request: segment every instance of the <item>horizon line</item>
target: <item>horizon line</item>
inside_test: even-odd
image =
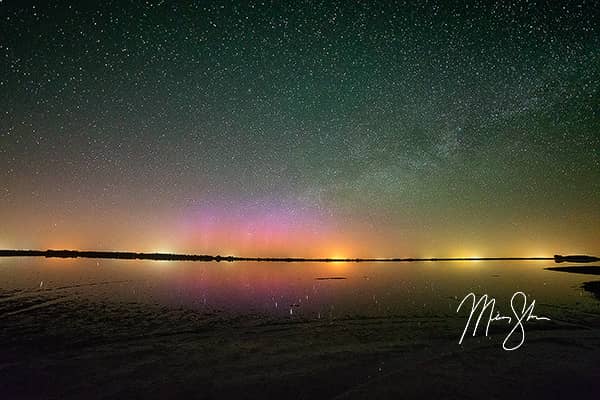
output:
[[[109,251],[69,250],[64,249],[60,250],[51,249],[43,250],[28,250],[4,249],[0,252],[0,257],[36,257],[57,258],[89,258],[112,259],[133,259],[167,261],[225,261],[229,262],[240,261],[292,262],[410,262],[433,261],[527,261],[559,260],[574,261],[583,257],[592,261],[600,260],[598,258],[589,256],[565,256],[555,255],[551,257],[436,257],[426,258],[404,257],[386,257],[382,258],[372,257],[363,258],[359,257],[353,258],[307,257],[256,257],[209,255],[166,253],[155,252],[151,253],[139,252]]]

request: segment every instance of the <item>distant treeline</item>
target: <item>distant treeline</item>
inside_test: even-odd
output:
[[[505,257],[457,258],[310,258],[288,257],[248,257],[200,255],[157,253],[120,252],[104,251],[53,250],[52,250],[0,250],[0,257],[18,257],[31,256],[53,258],[86,258],[109,259],[129,259],[152,260],[181,261],[226,261],[230,262],[237,261],[293,262],[404,262],[427,261],[472,261],[515,260],[554,260],[560,262],[566,259],[573,262],[577,262],[575,258],[579,258],[586,257],[586,260],[598,258],[586,256],[574,256],[536,257]]]

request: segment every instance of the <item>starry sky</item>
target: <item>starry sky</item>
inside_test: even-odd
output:
[[[393,256],[534,256],[576,252],[600,253],[600,4],[595,1],[489,1],[471,2],[395,1],[105,1],[97,2],[0,0],[0,248],[57,248],[183,252],[256,256],[388,257]]]

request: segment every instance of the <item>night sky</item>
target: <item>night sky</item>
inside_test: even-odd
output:
[[[534,256],[561,253],[600,253],[600,4],[596,1],[547,2],[485,1],[466,4],[359,1],[228,2],[114,1],[84,2],[0,0],[0,248],[55,248],[183,252],[256,256]]]

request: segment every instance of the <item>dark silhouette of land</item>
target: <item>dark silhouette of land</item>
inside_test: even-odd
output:
[[[588,262],[600,260],[596,257],[579,255],[571,256],[556,255],[552,257],[481,257],[471,258],[467,257],[447,258],[312,258],[290,257],[249,257],[178,254],[162,253],[148,253],[101,251],[55,250],[0,250],[0,257],[36,257],[59,258],[86,258],[109,259],[130,259],[176,261],[226,261],[230,262],[237,261],[294,262],[405,262],[428,261],[505,261],[528,260],[554,260],[558,263],[563,262]]]
[[[600,266],[570,266],[566,267],[554,267],[544,268],[547,270],[562,272],[575,273],[581,274],[596,275],[600,275]]]
[[[585,282],[582,284],[582,288],[586,291],[590,293],[598,300],[600,300],[600,281],[592,281],[590,282]]]
[[[227,259],[227,257],[204,255],[186,255],[182,254],[152,253],[120,252],[100,251],[57,250],[0,250],[0,257],[20,257],[27,256],[53,258],[87,258],[110,259],[131,259],[154,260],[187,261],[219,261]]]
[[[600,275],[600,266],[569,266],[567,267],[556,267],[546,268],[546,270],[561,272],[573,273],[591,275]],[[600,281],[592,281],[588,282],[584,282],[581,287],[586,291],[592,294],[596,299],[600,300]]]
[[[567,262],[582,263],[586,263],[600,261],[600,258],[592,256],[582,255],[571,255],[565,256],[559,255],[555,255],[554,258],[556,263]]]

